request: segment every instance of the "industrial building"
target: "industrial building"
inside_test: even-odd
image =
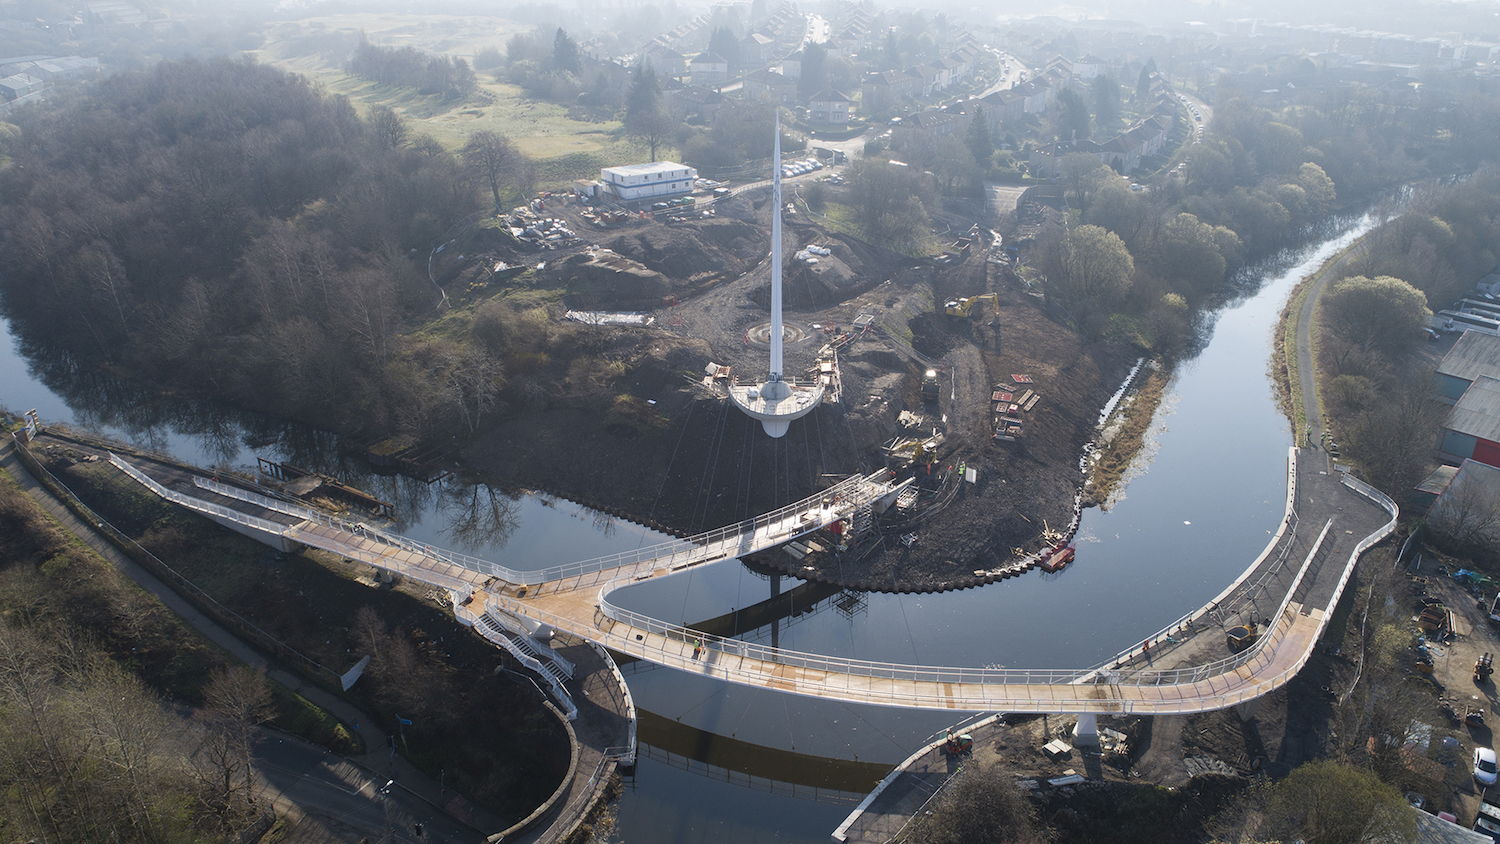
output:
[[[1437,400],[1450,405],[1456,404],[1476,379],[1482,375],[1500,376],[1500,337],[1476,331],[1465,331],[1444,357],[1437,369],[1434,386]]]
[[[1454,406],[1440,432],[1437,457],[1444,462],[1457,463],[1470,459],[1493,466],[1500,466],[1500,379],[1480,374],[1469,386]]]

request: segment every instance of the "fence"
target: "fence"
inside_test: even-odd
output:
[[[220,603],[83,503],[58,479],[39,463],[24,445],[17,440],[14,445],[18,458],[48,490],[122,552],[155,576],[170,583],[174,589],[219,623],[235,632],[240,637],[311,674],[313,679],[336,685],[340,684],[340,674],[292,648]]]
[[[746,521],[689,537],[629,551],[529,572],[518,570],[401,536],[201,477],[194,477],[196,487],[290,516],[498,578],[519,586],[532,586],[594,574],[596,579],[574,583],[574,587],[606,582],[620,576],[620,569],[665,566],[675,571],[688,565],[732,557],[759,549],[751,542],[758,534],[778,542],[822,527],[844,513],[833,508],[866,502],[885,491],[881,472],[868,478],[854,476],[808,498]],[[166,489],[120,460],[116,464],[162,496],[195,509],[210,508],[217,514],[285,536],[289,526],[259,519]],[[367,553],[360,557],[358,547],[327,547],[331,551],[387,568],[395,565],[389,558]],[[822,517],[806,520],[803,515],[819,513]]]
[[[785,650],[707,634],[628,611],[601,599],[593,622],[570,619],[504,596],[489,595],[490,603],[547,623],[560,630],[592,639],[616,651],[668,665],[687,667],[718,679],[799,693],[874,704],[980,711],[1037,711],[1037,704],[1046,703],[1047,711],[1088,712],[1190,712],[1216,709],[1260,696],[1284,684],[1290,675],[1282,674],[1249,688],[1232,689],[1240,679],[1234,669],[1249,666],[1253,672],[1269,665],[1275,657],[1269,645],[1280,640],[1296,620],[1284,612],[1272,631],[1247,652],[1211,663],[1187,668],[1135,672],[1108,679],[1116,686],[1174,686],[1207,683],[1208,689],[1184,689],[1179,698],[1110,697],[1106,689],[1084,680],[1106,677],[1093,669],[1001,669],[911,665],[840,658]],[[985,696],[960,696],[946,684],[984,686]],[[1064,685],[1078,690],[1072,697],[1058,693]],[[692,654],[701,641],[706,655],[695,659]],[[1041,699],[1033,696],[1036,686],[1049,686]],[[623,633],[612,630],[611,620],[625,626]],[[802,677],[803,687],[787,681],[787,677]],[[1217,680],[1225,680],[1224,689],[1214,689]],[[742,657],[737,665],[722,657]],[[899,688],[899,683],[914,684],[910,690]]]
[[[615,687],[623,697],[623,706],[628,722],[627,742],[624,747],[605,750],[607,755],[612,754],[622,764],[628,766],[636,762],[637,744],[638,714],[629,688],[617,664],[605,648],[592,640],[588,640],[588,644],[610,668]]]

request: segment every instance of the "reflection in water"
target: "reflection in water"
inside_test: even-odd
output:
[[[441,489],[439,507],[447,522],[442,534],[466,553],[478,553],[481,549],[503,547],[519,524],[517,514],[519,494],[499,490],[486,483],[469,483],[459,482],[446,485]]]
[[[617,526],[615,518],[610,514],[601,510],[592,510],[593,526],[601,535],[607,538],[615,536],[617,532]],[[587,511],[589,508],[583,508]]]
[[[816,756],[747,742],[687,725],[642,709],[639,713],[639,740],[644,754],[672,764],[689,759],[709,767],[685,766],[690,770],[761,790],[797,794],[796,789],[779,789],[778,784],[835,792],[825,795],[803,792],[799,796],[845,803],[848,795],[864,796],[890,771],[888,764]]]

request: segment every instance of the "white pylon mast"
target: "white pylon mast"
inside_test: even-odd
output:
[[[790,423],[813,411],[822,400],[825,388],[821,380],[813,385],[794,386],[795,379],[788,379],[783,370],[782,259],[781,239],[782,227],[781,155],[779,109],[776,113],[772,186],[772,270],[771,291],[770,354],[768,379],[762,384],[739,383],[737,378],[730,386],[730,399],[751,418],[761,421],[765,431],[771,438],[779,438],[787,433]]]
[[[773,163],[772,263],[769,380],[773,382],[782,380],[783,376],[782,276],[781,226],[782,220],[782,203],[781,180],[782,171],[780,141],[779,112],[777,107],[776,112]]]

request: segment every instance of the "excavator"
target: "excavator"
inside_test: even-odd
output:
[[[975,306],[983,302],[987,302],[992,310],[997,314],[999,309],[998,294],[990,293],[950,301],[945,304],[945,314],[950,317],[970,318],[982,315],[982,309],[975,311]]]

